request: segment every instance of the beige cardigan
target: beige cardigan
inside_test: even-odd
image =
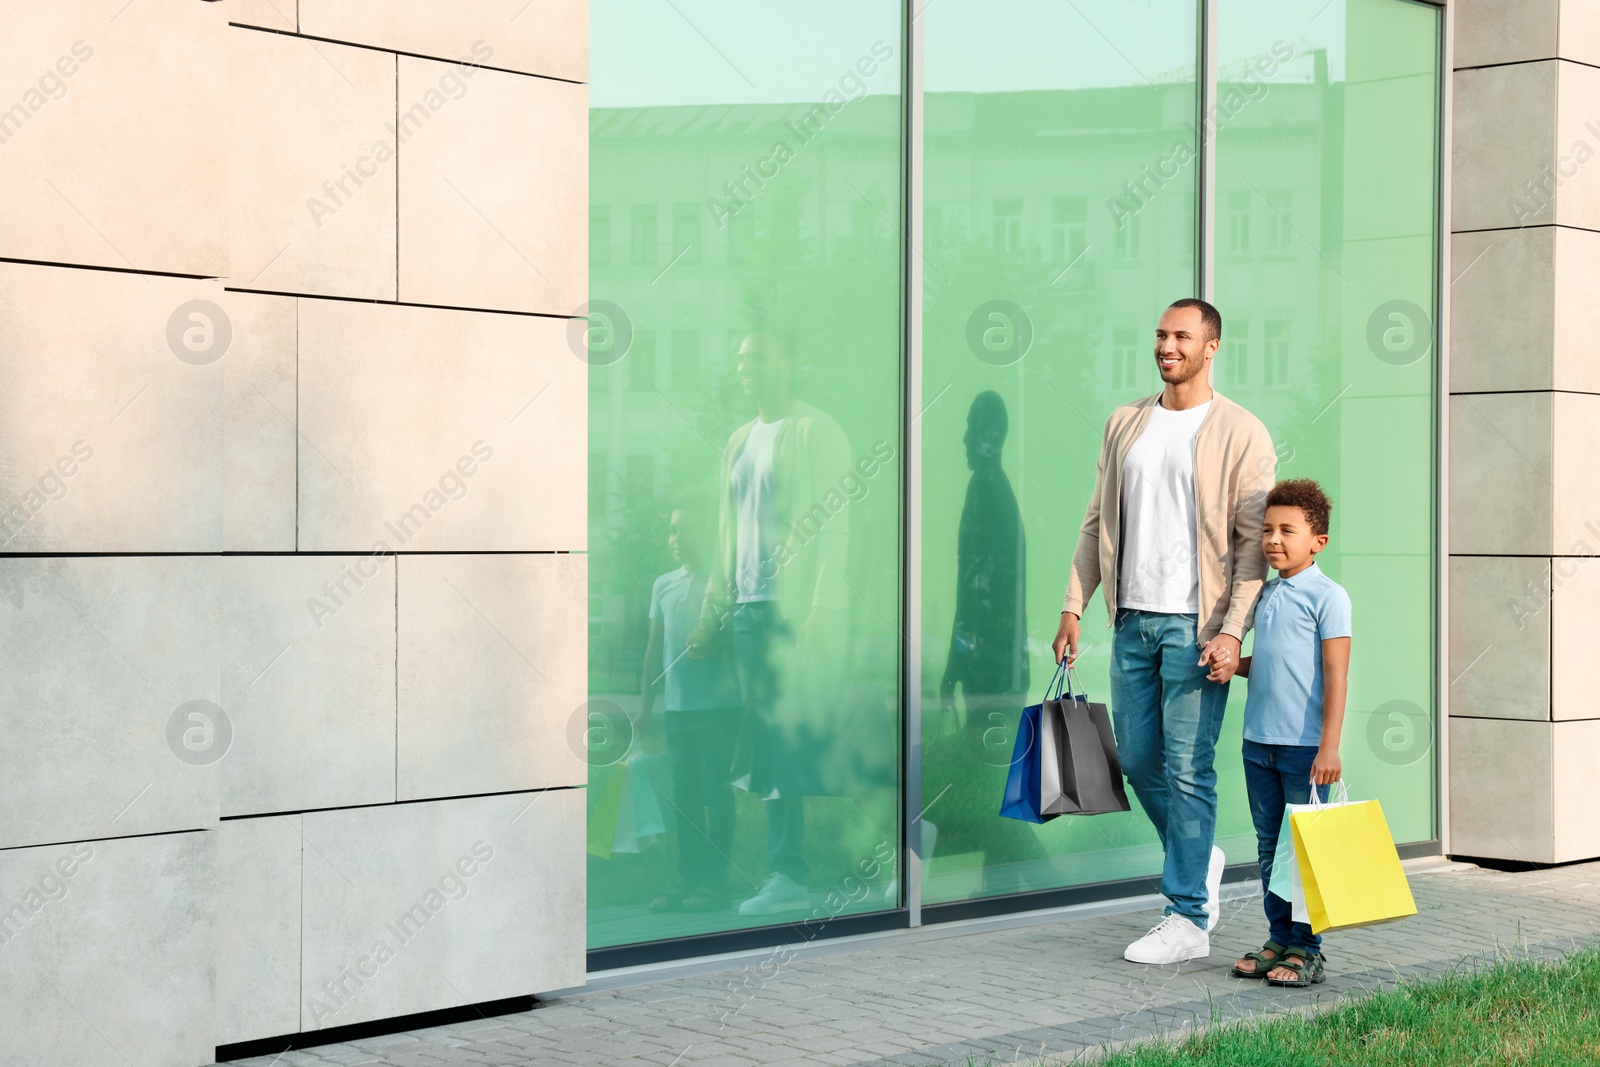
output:
[[[1211,405],[1197,432],[1194,444],[1196,534],[1199,580],[1199,641],[1202,645],[1221,632],[1241,640],[1252,624],[1254,608],[1268,568],[1260,544],[1267,492],[1275,482],[1276,454],[1269,432],[1253,414],[1214,391]],[[1128,450],[1143,432],[1160,393],[1117,408],[1107,420],[1095,483],[1073,558],[1062,611],[1081,616],[1086,602],[1102,586],[1109,617],[1115,619],[1121,511],[1121,468]]]

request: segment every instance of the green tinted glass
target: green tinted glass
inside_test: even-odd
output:
[[[1214,370],[1216,386],[1263,418],[1279,447],[1279,477],[1315,478],[1333,500],[1330,544],[1317,561],[1352,597],[1354,633],[1342,759],[1353,797],[1380,799],[1397,841],[1419,841],[1435,837],[1433,722],[1435,663],[1435,360],[1433,314],[1437,288],[1438,8],[1397,0],[1221,0],[1217,133],[1216,300],[1225,317],[1225,341]]]
[[[1048,643],[1056,631],[1070,558],[1092,484],[1104,420],[1114,406],[1158,389],[1149,343],[1160,308],[1195,291],[1196,6],[1193,0],[1008,4],[942,0],[926,12],[926,133],[922,489],[922,792],[931,858],[924,867],[923,900],[929,903],[1130,877],[1160,868],[1155,834],[1143,814],[1061,819],[1040,828],[996,816],[1020,706],[1041,691],[1054,668]],[[1083,680],[1093,698],[1106,698],[1110,636],[1098,598],[1084,620]],[[1249,829],[1233,812],[1232,830]]]
[[[1142,811],[1031,826],[995,816],[1020,704],[1038,697],[1053,666],[1049,648],[1107,414],[1117,405],[1160,389],[1150,350],[1160,309],[1194,290],[1194,148],[1203,137],[1217,154],[1212,247],[1224,335],[1213,384],[1256,413],[1273,433],[1281,477],[1317,477],[1335,500],[1332,542],[1322,564],[1353,596],[1357,632],[1342,753],[1357,795],[1382,798],[1398,841],[1434,837],[1432,724],[1434,655],[1434,357],[1438,11],[1402,0],[1310,0],[1306,3],[1225,0],[1220,6],[1218,112],[1196,129],[1194,4],[1042,4],[998,25],[992,7],[948,2],[928,11],[923,454],[923,792],[931,853],[923,889],[926,903],[1126,878],[1160,870],[1160,848]],[[1237,864],[1256,858],[1239,754],[1246,683],[1234,684],[1219,748],[1217,842]],[[1092,699],[1107,697],[1111,639],[1099,595],[1084,616],[1081,672]],[[1003,72],[971,60],[985,42],[1008,50]]]
[[[598,947],[799,921],[812,937],[837,915],[899,906],[901,498],[901,8],[896,2],[834,2],[790,8],[707,0],[662,4],[599,0],[593,4],[591,95],[589,946]]]

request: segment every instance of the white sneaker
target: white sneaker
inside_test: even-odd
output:
[[[1209,957],[1209,935],[1189,919],[1177,914],[1169,914],[1143,937],[1128,946],[1123,957],[1133,963],[1164,965]]]
[[[1207,917],[1206,932],[1212,931],[1217,925],[1220,918],[1220,890],[1221,880],[1226,861],[1224,852],[1214,845],[1211,851],[1206,881],[1207,899],[1203,907]]]
[[[737,912],[742,916],[768,915],[805,909],[811,903],[807,889],[782,872],[771,875],[757,894],[741,903]]]

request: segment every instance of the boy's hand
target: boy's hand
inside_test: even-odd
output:
[[[1239,667],[1241,646],[1238,639],[1226,634],[1220,634],[1208,641],[1202,649],[1199,665],[1212,667],[1206,679],[1216,683],[1225,683],[1231,679]]]
[[[1311,770],[1312,782],[1316,785],[1330,785],[1339,781],[1342,775],[1342,764],[1337,750],[1329,751],[1320,747]]]

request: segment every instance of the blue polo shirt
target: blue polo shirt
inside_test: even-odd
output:
[[[1250,667],[1243,736],[1262,745],[1319,746],[1323,722],[1323,684],[1322,641],[1351,636],[1351,602],[1345,590],[1313,564],[1292,578],[1280,577],[1266,581],[1255,610],[1253,651]]]

